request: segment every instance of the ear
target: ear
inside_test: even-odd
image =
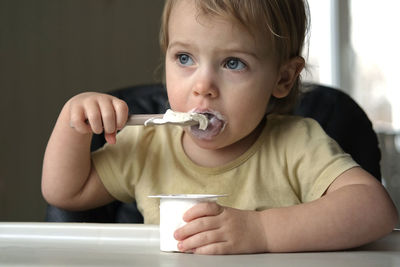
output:
[[[287,96],[290,92],[290,91],[305,65],[305,60],[301,57],[297,56],[297,57],[292,58],[281,66],[279,70],[278,76],[277,85],[272,94],[275,98],[282,98]]]

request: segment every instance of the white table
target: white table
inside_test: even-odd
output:
[[[130,224],[100,224],[68,223],[0,223],[0,266],[141,266],[180,266],[185,267],[196,266],[217,267],[232,266],[245,266],[249,267],[264,266],[286,266],[295,267],[330,266],[341,267],[350,266],[355,267],[377,266],[381,267],[390,266],[400,266],[400,231],[396,230],[386,237],[373,243],[351,251],[316,253],[296,253],[237,255],[209,256],[178,253],[167,253],[159,251],[159,231],[157,226]]]

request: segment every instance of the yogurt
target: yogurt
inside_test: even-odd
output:
[[[209,122],[207,116],[204,115],[199,113],[193,112],[189,112],[187,113],[183,112],[179,112],[168,109],[164,115],[163,114],[163,118],[151,118],[145,122],[145,126],[152,124],[166,124],[168,123],[191,126],[196,127],[201,130],[206,130]]]
[[[181,227],[187,223],[183,221],[183,216],[185,212],[195,205],[202,202],[217,202],[218,197],[222,197],[227,195],[218,195],[196,194],[179,194],[175,195],[162,195],[148,196],[151,198],[160,198],[160,250],[167,252],[180,252],[177,246],[178,242],[174,237],[175,230]]]

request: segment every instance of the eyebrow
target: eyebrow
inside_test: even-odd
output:
[[[189,44],[184,42],[178,41],[174,41],[176,42],[172,42],[169,44],[168,45],[167,49],[168,51],[171,47],[178,46],[186,48],[190,48],[192,46]]]
[[[250,51],[234,48],[223,48],[218,50],[222,51],[220,52],[231,53],[244,54],[248,55],[257,59],[260,59],[260,55],[259,57],[256,53]],[[193,46],[189,44],[181,41],[174,41],[169,44],[167,50],[169,50],[172,46],[172,48],[176,46],[180,46],[184,48],[190,48]]]

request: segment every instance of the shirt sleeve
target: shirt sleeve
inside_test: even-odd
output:
[[[309,202],[321,197],[333,181],[342,173],[351,168],[358,166],[351,156],[343,151],[336,141],[329,137],[315,120],[311,119],[303,119],[297,125],[295,130],[296,136],[292,137],[289,143],[290,151],[288,155],[290,181],[296,185],[301,202]]]
[[[135,198],[135,185],[140,174],[143,159],[140,155],[141,146],[139,140],[142,137],[143,133],[142,127],[138,126],[126,127],[117,135],[117,141],[115,145],[106,144],[101,148],[92,153],[92,162],[102,182],[109,193],[115,198],[124,202],[132,202]]]

